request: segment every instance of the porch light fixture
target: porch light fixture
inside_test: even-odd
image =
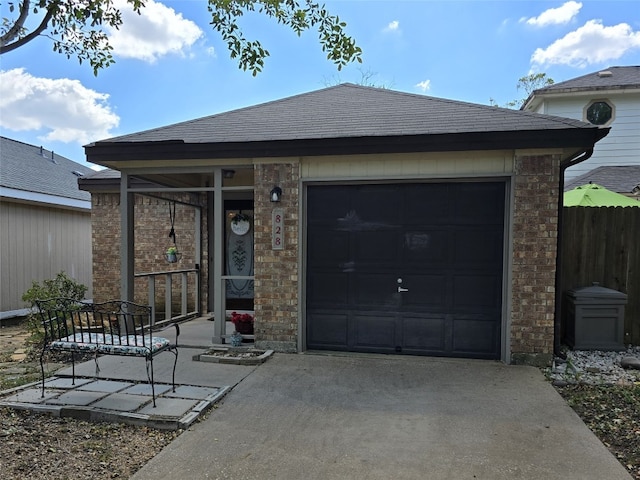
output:
[[[272,190],[270,192],[270,201],[273,202],[281,202],[282,190],[279,186],[274,186]]]
[[[230,170],[222,170],[223,176],[223,177],[227,179],[231,179],[233,178],[235,174],[235,170],[234,170],[228,169]]]

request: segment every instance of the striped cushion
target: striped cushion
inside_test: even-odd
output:
[[[77,333],[51,343],[50,348],[55,349],[88,352],[137,356],[146,356],[151,353],[154,353],[169,346],[170,344],[169,340],[161,337],[153,337],[149,335],[132,335],[119,337],[100,333]]]

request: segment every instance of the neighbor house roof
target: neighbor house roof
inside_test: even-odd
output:
[[[41,147],[27,144],[4,137],[0,137],[0,196],[8,198],[80,208],[90,208],[90,193],[78,189],[78,178],[93,173],[92,169],[82,165]]]
[[[640,66],[614,66],[565,81],[553,84],[537,90],[533,91],[522,106],[522,110],[531,110],[536,108],[536,102],[541,101],[541,97],[546,97],[558,95],[577,94],[582,92],[615,91],[626,92],[640,90]]]
[[[535,148],[592,145],[609,131],[577,120],[432,97],[350,84],[344,84],[241,109],[101,141],[85,147],[89,162],[112,166],[114,159],[147,160],[190,158],[226,158],[398,152],[481,150],[501,148]]]
[[[640,165],[632,165],[630,166],[601,166],[575,178],[565,184],[564,190],[567,191],[582,185],[590,183],[595,183],[615,192],[628,194],[633,192],[635,188],[640,187]]]

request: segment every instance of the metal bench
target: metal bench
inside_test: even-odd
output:
[[[44,356],[49,351],[70,352],[72,361],[72,384],[75,384],[75,366],[76,354],[93,354],[96,362],[96,378],[99,372],[98,363],[98,355],[112,355],[142,357],[146,359],[146,373],[152,390],[153,406],[156,406],[153,366],[153,358],[161,352],[168,351],[175,355],[172,378],[172,386],[175,393],[175,373],[178,355],[178,340],[180,329],[178,324],[172,324],[176,330],[175,343],[171,343],[167,338],[153,335],[153,326],[151,322],[151,307],[130,302],[117,300],[100,303],[89,303],[66,298],[52,298],[44,300],[36,300],[40,320],[44,330],[44,340],[40,360],[42,379],[42,398],[45,390]]]

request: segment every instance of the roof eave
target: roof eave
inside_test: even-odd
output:
[[[561,129],[491,131],[437,134],[309,139],[243,142],[203,143],[186,143],[180,140],[142,142],[98,142],[85,147],[88,162],[111,167],[130,161],[143,161],[252,158],[260,158],[387,153],[402,153],[542,148],[591,147],[608,133],[609,128],[571,128]]]
[[[624,93],[625,94],[640,92],[640,84],[631,84],[633,85],[609,86],[573,87],[563,88],[556,88],[550,87],[533,91],[527,98],[520,109],[524,111],[535,111],[544,99],[561,96],[563,97],[570,96],[575,96],[587,94],[593,94],[604,95]]]

